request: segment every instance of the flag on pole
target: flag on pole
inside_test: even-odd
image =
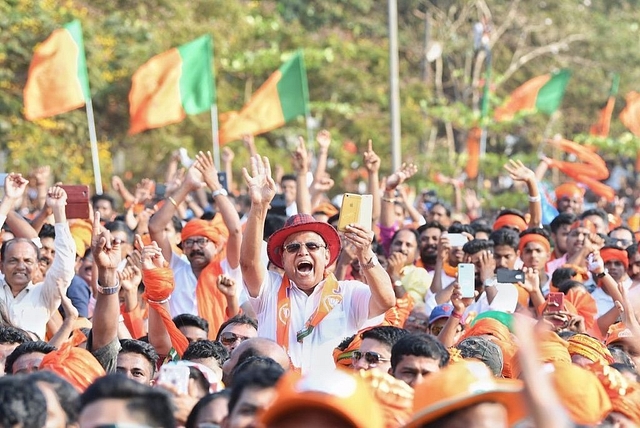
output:
[[[220,139],[221,144],[240,139],[245,134],[257,135],[281,127],[286,123],[299,116],[306,116],[308,112],[308,89],[306,72],[302,52],[298,51],[291,58],[269,77],[267,81],[255,92],[249,101],[238,114],[231,115],[221,124]]]
[[[607,137],[610,129],[611,118],[615,104],[615,98],[617,94],[619,83],[619,75],[615,74],[613,78],[609,95],[606,105],[600,110],[597,122],[590,127],[590,133],[592,136]]]
[[[213,53],[211,35],[204,35],[196,40],[152,57],[135,72],[132,78],[132,85],[129,95],[130,128],[128,134],[132,135],[150,129],[164,126],[182,121],[188,115],[199,114],[210,110],[215,98],[215,89],[212,63]]]
[[[79,20],[75,20],[54,31],[46,40],[36,47],[29,69],[27,80],[24,90],[24,116],[30,121],[53,116],[79,108],[85,105],[90,96],[89,84],[81,25]]]
[[[503,121],[512,120],[517,112],[524,111],[539,111],[550,115],[554,113],[559,107],[564,95],[566,87],[571,75],[569,70],[564,69],[557,72],[547,74],[533,78],[526,82],[511,93],[506,102],[494,111],[494,119],[499,122]]]

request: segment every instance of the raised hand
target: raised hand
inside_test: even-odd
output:
[[[218,276],[216,285],[219,290],[227,297],[232,297],[236,296],[237,292],[236,282],[230,277],[223,274]]]
[[[308,153],[306,147],[305,141],[303,137],[298,137],[298,143],[294,152],[293,151],[292,160],[293,167],[297,173],[303,173],[307,171],[308,167]]]
[[[479,256],[480,266],[480,270],[479,274],[480,280],[485,281],[483,280],[489,279],[494,277],[494,273],[496,268],[496,264],[495,259],[491,253],[486,250],[481,251]]]
[[[373,140],[369,139],[367,145],[367,150],[363,154],[363,162],[365,167],[369,173],[377,173],[380,167],[381,161],[380,157],[374,152],[372,145],[372,141]]]
[[[519,160],[514,160],[510,159],[508,163],[503,166],[513,180],[518,181],[526,182],[535,181],[535,172],[528,168]]]
[[[539,289],[540,285],[540,278],[538,270],[533,268],[524,267],[523,269],[524,275],[524,282],[518,282],[517,284],[530,294]]]
[[[327,192],[335,185],[334,180],[331,179],[329,174],[325,173],[324,175],[317,180],[313,180],[310,190],[315,193],[322,193]]]
[[[100,225],[100,214],[97,210],[94,214],[91,248],[95,264],[100,268],[115,271],[121,261],[121,243],[119,239],[113,239],[109,231]]]
[[[20,199],[24,195],[27,185],[30,182],[20,174],[14,173],[9,173],[5,179],[4,188],[5,186],[5,197],[14,200]]]
[[[322,130],[317,134],[316,138],[316,142],[318,143],[320,149],[325,151],[329,148],[331,141],[331,135],[329,131],[327,130]]]
[[[50,173],[51,169],[49,165],[41,166],[35,168],[32,172],[32,177],[34,178],[36,186],[45,186],[49,183],[50,177]]]
[[[222,148],[221,154],[221,158],[224,164],[231,164],[235,157],[235,155],[232,149],[227,146],[226,146]]]
[[[244,167],[242,172],[252,203],[253,204],[265,206],[269,204],[275,195],[276,191],[276,185],[271,174],[271,167],[268,158],[256,155],[251,157],[251,174]]]
[[[113,190],[119,193],[121,192],[121,190],[125,188],[123,181],[119,176],[115,175],[111,177],[111,185]]]
[[[386,190],[389,191],[393,190],[399,185],[403,183],[417,172],[417,166],[412,163],[403,163],[401,167],[395,172],[387,178],[386,185]]]
[[[200,151],[196,156],[196,160],[193,166],[201,173],[205,184],[213,191],[220,189],[222,187],[218,179],[218,172],[213,161],[212,155],[209,151],[205,154],[204,152]]]
[[[123,271],[118,273],[119,278],[120,282],[121,288],[127,292],[132,292],[137,289],[142,280],[142,274],[140,269],[131,262],[127,264],[127,265]]]
[[[346,230],[344,236],[347,242],[355,246],[355,253],[358,259],[361,263],[365,263],[368,261],[368,257],[372,252],[371,247],[374,235],[374,232],[366,229],[362,226],[357,224],[351,224],[346,227]]]
[[[183,185],[187,187],[191,191],[198,190],[204,186],[202,174],[200,172],[196,167],[195,163],[185,172],[184,178]]]
[[[67,193],[62,187],[58,186],[53,186],[48,189],[46,199],[46,205],[52,209],[59,208],[63,209],[66,205],[67,201]]]
[[[155,187],[155,181],[148,178],[143,178],[136,186],[134,194],[135,198],[140,202],[138,203],[143,203],[152,198],[152,191]]]
[[[477,194],[474,190],[470,189],[466,189],[463,195],[463,199],[468,211],[474,211],[480,209],[482,202],[482,200],[478,198]]]
[[[402,270],[406,264],[407,259],[407,255],[403,253],[399,252],[393,252],[387,259],[387,272],[392,280],[393,281],[400,280]]]
[[[141,260],[142,270],[148,270],[165,267],[166,261],[163,256],[162,251],[154,240],[151,244],[145,246],[140,235],[136,235],[135,240],[137,248],[141,249]]]

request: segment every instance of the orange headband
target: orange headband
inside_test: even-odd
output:
[[[590,233],[595,233],[597,232],[595,224],[591,221],[587,219],[583,219],[585,220],[580,220],[576,221],[571,225],[570,230],[573,230],[581,227],[584,228],[588,229]]]
[[[556,199],[560,199],[564,197],[570,198],[574,196],[577,196],[581,198],[584,196],[584,192],[579,186],[574,183],[564,183],[556,188],[555,192],[556,196]]]
[[[528,233],[520,238],[519,251],[522,253],[526,245],[531,242],[535,242],[539,243],[544,246],[548,253],[551,248],[548,239],[541,235],[534,233]]]
[[[513,214],[505,214],[498,217],[495,221],[493,225],[493,230],[495,231],[500,229],[506,226],[513,226],[517,227],[519,231],[523,231],[527,228],[527,224],[524,219],[517,215]]]
[[[625,268],[628,269],[629,265],[628,253],[624,250],[615,248],[605,248],[599,251],[604,263],[616,260],[622,262]]]

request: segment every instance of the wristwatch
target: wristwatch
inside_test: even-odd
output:
[[[361,264],[361,269],[363,270],[367,270],[371,269],[376,266],[380,264],[379,263],[377,256],[374,254],[372,258],[366,263],[365,264]]]
[[[396,287],[403,287],[402,281],[401,280],[397,280],[393,282],[393,286]]]
[[[212,198],[214,198],[219,195],[228,196],[228,193],[226,189],[222,188],[212,192]]]
[[[497,279],[495,278],[487,278],[489,279],[485,279],[483,282],[484,287],[495,287],[497,284]]]
[[[607,275],[608,274],[608,270],[606,267],[601,273],[595,274],[594,273],[594,278],[596,279],[600,279]]]
[[[119,291],[120,285],[118,280],[115,285],[111,287],[105,287],[101,286],[98,282],[97,287],[97,289],[99,293],[105,295],[110,295],[115,294]]]

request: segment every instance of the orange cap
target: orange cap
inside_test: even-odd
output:
[[[496,402],[505,406],[508,413],[509,426],[523,419],[527,414],[525,401],[521,394],[523,387],[522,382],[518,380],[502,379],[496,378],[485,364],[476,360],[465,360],[450,364],[438,372],[430,374],[423,383],[415,387],[414,412],[412,420],[404,427],[409,428],[418,427],[434,421],[455,411],[477,404],[485,402]]]
[[[615,362],[609,350],[601,343],[596,339],[585,334],[576,334],[571,337],[568,340],[569,345],[568,350],[571,356],[576,354],[584,357],[595,363],[596,362],[605,361],[610,364]]]
[[[553,384],[561,402],[573,421],[579,424],[590,425],[595,425],[601,422],[612,409],[612,405],[609,397],[605,389],[595,374],[586,369],[573,364],[559,363],[552,365],[553,370],[551,377]]]
[[[571,357],[568,351],[568,342],[563,339],[554,332],[552,331],[543,331],[538,333],[536,338],[538,343],[539,357],[541,362],[547,363],[554,362],[562,362],[570,364],[571,362]]]
[[[386,425],[380,406],[373,405],[375,398],[370,388],[360,376],[341,370],[336,370],[329,372],[317,372],[301,377],[298,373],[290,372],[284,375],[278,382],[276,386],[277,398],[270,408],[262,416],[261,421],[268,426],[277,426],[280,419],[294,411],[306,411],[310,409],[317,409],[331,413],[348,422],[358,428],[382,428]]]

